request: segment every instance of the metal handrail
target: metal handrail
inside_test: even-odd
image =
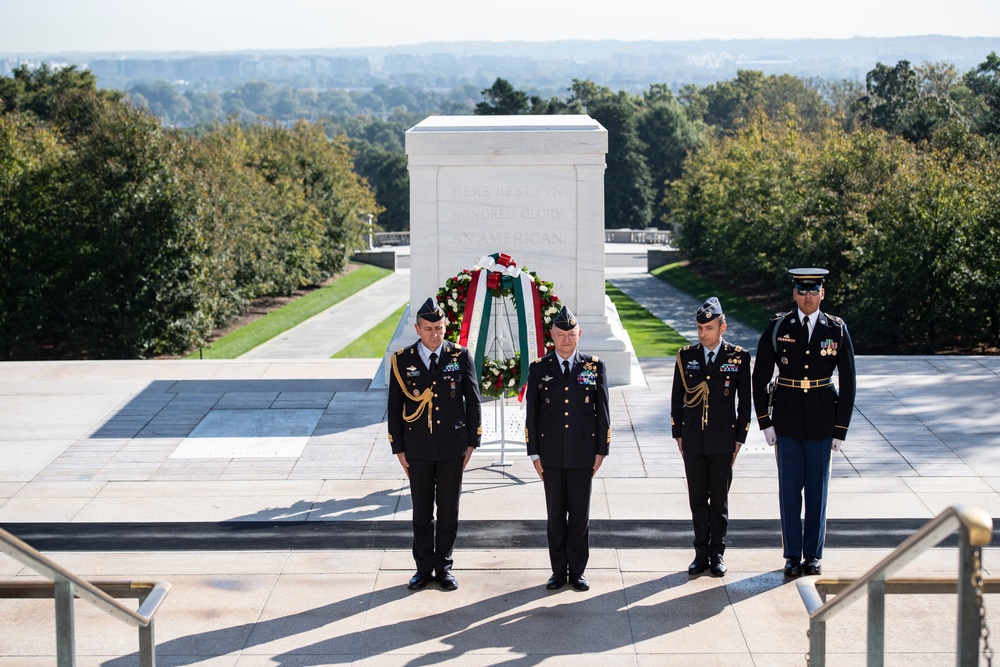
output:
[[[152,629],[154,616],[170,588],[170,583],[133,581],[91,582],[84,580],[53,561],[7,531],[0,528],[0,553],[5,553],[52,582],[0,582],[0,597],[54,597],[56,601],[56,617],[58,662],[60,666],[74,664],[72,605],[73,596],[83,599],[114,617],[140,630],[140,659],[142,667],[153,667],[155,660]],[[135,611],[118,602],[109,592],[119,597],[134,597],[140,600],[139,608]]]
[[[870,667],[883,664],[884,596],[887,592],[899,592],[898,582],[888,591],[886,580],[929,549],[937,545],[956,530],[960,532],[959,576],[955,581],[959,598],[958,641],[958,665],[975,664],[967,661],[968,654],[978,655],[979,615],[975,614],[976,624],[971,628],[975,603],[973,583],[978,576],[981,548],[991,542],[993,521],[988,512],[979,508],[966,505],[955,505],[948,508],[899,545],[895,550],[860,578],[853,580],[834,598],[827,602],[817,589],[818,576],[804,577],[797,581],[797,588],[810,616],[810,664],[814,667],[822,667],[825,663],[825,625],[828,620],[866,594],[869,601],[868,634],[868,663]]]

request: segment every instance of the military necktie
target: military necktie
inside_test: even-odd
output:
[[[807,344],[809,340],[809,317],[808,315],[803,318],[802,324],[804,335],[804,339]]]
[[[432,376],[436,374],[437,368],[437,360],[438,356],[436,352],[435,353],[431,353],[430,358],[430,364],[429,371]]]
[[[715,356],[714,351],[709,351],[708,356],[707,370],[711,370],[714,362],[714,358]]]
[[[564,380],[568,382],[570,371],[569,363],[567,359],[562,362],[563,368]]]

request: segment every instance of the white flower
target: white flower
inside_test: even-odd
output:
[[[546,292],[548,291],[548,287],[544,285],[539,285],[538,287],[538,291],[541,292]]]
[[[458,295],[457,290],[453,290],[451,294],[453,300],[454,299],[458,299]]]
[[[453,309],[457,310],[457,305],[456,301],[452,299],[448,299],[448,305]]]
[[[512,377],[509,381],[507,386],[509,387],[513,387],[515,383],[515,379],[513,378]]]
[[[546,315],[553,315],[558,313],[560,311],[554,306],[550,306],[545,312]]]

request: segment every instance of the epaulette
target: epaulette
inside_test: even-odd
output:
[[[779,320],[791,314],[792,311],[785,311],[787,312],[782,312],[776,313],[771,317],[771,321]]]
[[[734,351],[738,353],[743,351],[743,350],[742,346],[738,345],[734,346]]]
[[[598,362],[599,361],[599,357],[595,355],[593,355],[591,360],[594,362]]]
[[[401,348],[394,353],[397,355],[402,354],[405,348]]]
[[[828,314],[826,314],[827,319],[832,322],[838,326],[843,327],[845,326],[844,320],[842,318]]]
[[[681,351],[685,351],[691,349],[691,345],[686,345],[679,350]]]

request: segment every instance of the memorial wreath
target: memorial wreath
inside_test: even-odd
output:
[[[445,338],[466,347],[474,360],[482,396],[497,398],[519,395],[526,383],[529,363],[554,348],[550,333],[551,324],[561,307],[551,282],[540,280],[535,272],[518,267],[508,254],[497,253],[482,257],[473,269],[464,269],[446,281],[436,294],[436,300],[449,318]],[[493,300],[510,297],[515,307],[518,323],[517,350],[512,358],[490,358],[485,356]],[[521,364],[524,357],[529,362]]]

